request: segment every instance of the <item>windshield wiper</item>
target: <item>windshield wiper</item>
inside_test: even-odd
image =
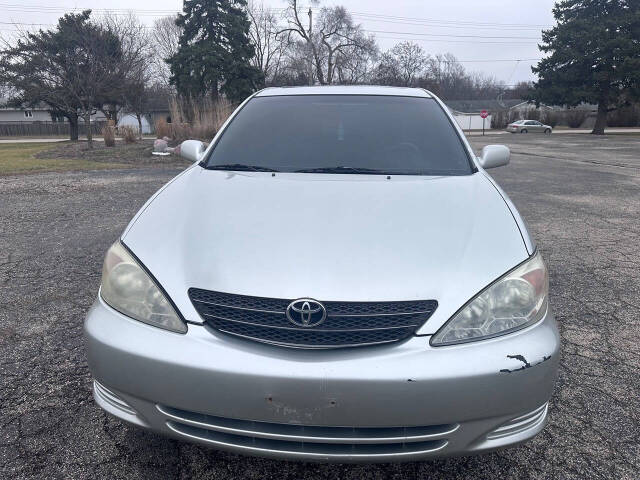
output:
[[[373,169],[361,167],[337,166],[332,167],[321,167],[302,169],[294,171],[297,173],[326,173],[363,174],[384,174],[385,172],[377,169]]]
[[[257,166],[238,163],[233,164],[227,164],[215,165],[207,166],[206,168],[212,170],[250,171],[263,172],[278,172],[278,170],[272,168],[261,166]]]

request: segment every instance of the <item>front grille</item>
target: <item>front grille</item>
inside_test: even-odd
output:
[[[292,300],[231,294],[190,288],[188,294],[196,310],[210,327],[225,333],[261,342],[297,348],[335,348],[382,344],[399,341],[408,338],[430,317],[437,307],[437,302],[433,300],[382,302],[322,302],[327,312],[326,319],[321,324],[314,327],[297,326],[287,319],[286,310]]]
[[[395,427],[356,427],[297,425],[234,419],[214,416],[158,405],[156,409],[167,418],[167,426],[176,433],[188,438],[195,439],[223,447],[230,447],[257,454],[275,452],[289,456],[314,457],[331,457],[344,458],[365,457],[375,460],[377,456],[390,459],[438,451],[446,446],[448,436],[459,428],[459,424]]]

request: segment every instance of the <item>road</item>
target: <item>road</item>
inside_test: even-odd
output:
[[[274,461],[238,456],[169,439],[124,425],[106,415],[94,404],[81,331],[83,318],[98,289],[103,254],[144,201],[179,170],[146,169],[72,173],[53,173],[0,178],[0,391],[0,478],[143,479],[167,478],[328,479],[438,478],[457,479],[640,479],[640,220],[640,139],[629,136],[594,137],[585,135],[540,137],[516,136],[473,138],[474,146],[508,141],[514,153],[511,165],[491,171],[524,215],[550,268],[551,298],[563,339],[558,383],[550,405],[550,422],[542,434],[523,446],[484,455],[396,465],[322,465]]]
[[[614,127],[604,129],[606,134],[636,134],[640,133],[640,128],[634,128],[622,127],[618,128]],[[573,129],[561,128],[559,129],[554,129],[553,135],[578,134],[591,134],[592,129]],[[513,134],[504,130],[493,130],[487,129],[484,133],[491,135],[521,135],[519,134]],[[469,133],[473,136],[482,136],[482,130],[473,130]],[[535,134],[531,133],[525,135],[534,136],[543,135],[541,134]]]

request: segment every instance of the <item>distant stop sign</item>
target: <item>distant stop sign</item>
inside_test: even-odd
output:
[[[486,118],[488,117],[488,111],[486,110],[482,110],[480,114],[481,118],[485,119]]]

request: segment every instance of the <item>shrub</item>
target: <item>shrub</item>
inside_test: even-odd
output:
[[[535,108],[530,108],[529,110],[528,108],[526,115],[526,119],[533,120],[537,120],[539,121],[541,117],[541,113],[539,109]]]
[[[159,118],[161,119],[156,120],[154,127],[155,127],[155,131],[157,138],[170,137],[171,131],[170,124],[163,118]]]
[[[503,111],[497,111],[492,114],[491,119],[491,128],[496,129],[505,129],[508,124],[508,112],[501,110]]]
[[[136,142],[137,138],[137,129],[131,126],[124,126],[120,128],[120,132],[126,144],[131,144]]]
[[[543,123],[552,127],[556,127],[558,125],[559,121],[559,117],[557,113],[551,110],[546,110],[543,115],[542,117],[542,121]]]
[[[571,109],[566,112],[566,117],[567,123],[570,128],[579,128],[586,119],[589,113],[584,110],[576,109]]]
[[[171,113],[172,123],[168,125],[169,132],[168,136],[176,143],[180,142],[187,139],[198,139],[207,142],[213,138],[221,126],[231,113],[233,109],[233,105],[225,98],[220,98],[214,101],[209,98],[189,99],[173,97],[169,103]]]
[[[102,128],[102,134],[104,141],[106,147],[114,147],[115,145],[115,130],[112,126],[106,125]]]
[[[607,125],[613,127],[632,127],[640,125],[640,105],[629,105],[610,112],[609,112],[607,120]]]
[[[511,110],[508,112],[507,119],[507,123],[509,124],[522,119],[521,115],[515,110]]]

